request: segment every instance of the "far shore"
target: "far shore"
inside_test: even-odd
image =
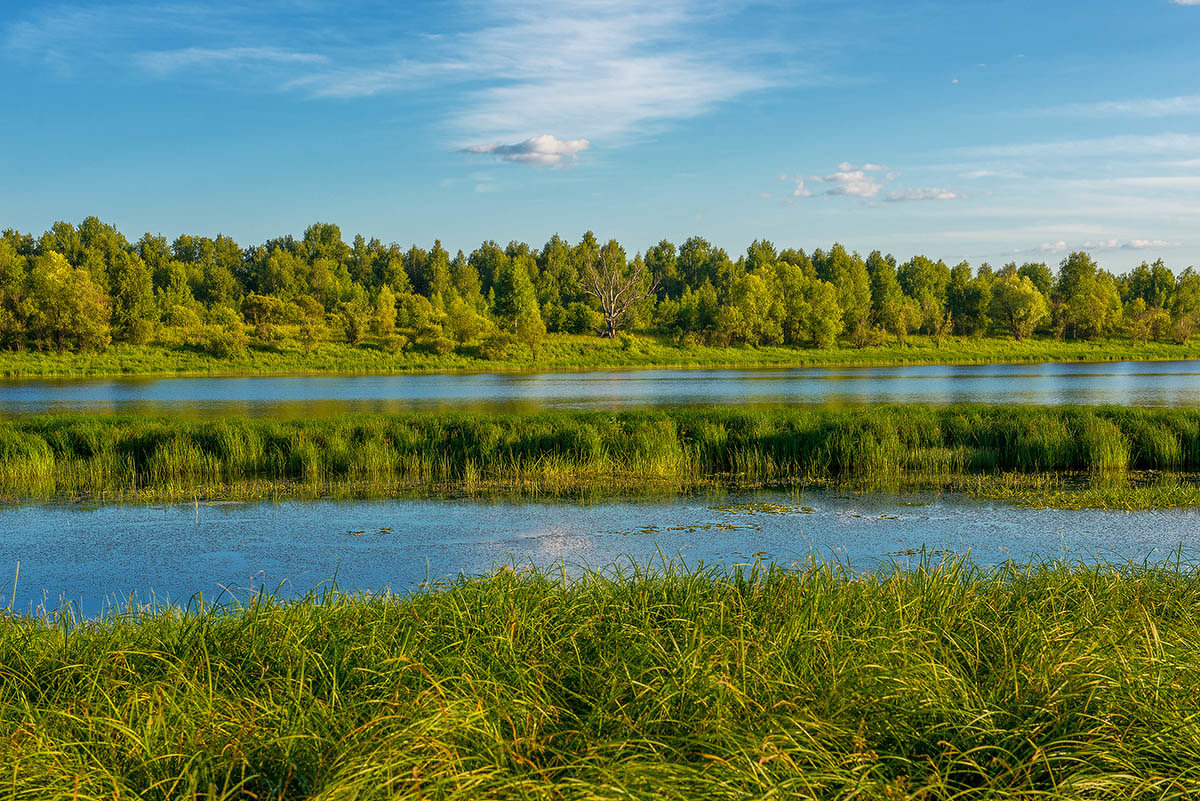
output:
[[[469,347],[443,355],[412,349],[397,353],[379,343],[349,344],[323,341],[309,351],[292,341],[253,344],[241,354],[221,358],[189,345],[163,344],[137,346],[116,345],[100,352],[0,352],[0,378],[69,378],[201,376],[367,375],[500,372],[518,373],[650,369],[701,369],[824,368],[1007,363],[1163,361],[1200,359],[1200,340],[1184,344],[1153,342],[1133,344],[1126,340],[1067,341],[1052,339],[1031,339],[946,337],[940,344],[932,337],[912,336],[903,345],[893,342],[857,348],[850,344],[820,349],[781,347],[719,347],[700,345],[678,345],[663,337],[627,336],[612,340],[589,336],[559,334],[546,337],[536,354],[526,349],[498,360],[482,358]]]

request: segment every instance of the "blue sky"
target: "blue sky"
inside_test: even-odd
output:
[[[1011,0],[999,2],[807,0],[773,3],[614,0],[382,2],[169,0],[165,2],[11,3],[0,25],[0,76],[6,114],[0,129],[0,226],[40,232],[55,220],[99,216],[129,234],[229,233],[245,246],[322,220],[389,241],[471,249],[484,239],[544,242],[556,231],[575,241],[587,228],[638,251],[659,240],[699,234],[737,254],[755,237],[808,249],[840,241],[852,249],[981,261],[1059,260],[1068,250],[1087,248],[1115,272],[1161,256],[1175,270],[1200,261],[1200,0]]]

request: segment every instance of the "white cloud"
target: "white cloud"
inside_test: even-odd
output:
[[[1193,6],[1195,5],[1200,6],[1200,0],[1171,0],[1172,3],[1176,5],[1187,6]]]
[[[1017,252],[1022,253],[1028,253],[1035,252],[1049,255],[1081,250],[1090,251],[1102,251],[1160,249],[1180,247],[1182,243],[1175,241],[1170,241],[1159,239],[1140,239],[1122,240],[1114,238],[1084,241],[1069,245],[1063,240],[1043,243],[1036,248]]]
[[[1148,240],[1144,239],[1135,239],[1130,241],[1121,247],[1134,250],[1182,247],[1182,243],[1177,241],[1167,241],[1159,239]]]
[[[875,197],[883,187],[883,184],[877,181],[863,170],[859,170],[841,171],[823,176],[813,176],[810,180],[832,184],[832,187],[824,194],[835,195],[845,195],[866,198]]]
[[[1143,99],[1068,104],[1053,108],[1043,109],[1039,113],[1055,116],[1132,116],[1140,118],[1200,114],[1200,95],[1187,95],[1164,98],[1141,98]],[[1200,5],[1200,0],[1194,4]]]
[[[586,139],[563,141],[549,134],[544,134],[513,144],[491,144],[475,145],[464,148],[463,152],[492,155],[506,161],[540,167],[564,167],[569,157],[573,161],[579,153],[587,149],[591,143]]]
[[[963,199],[965,195],[943,188],[933,187],[925,188],[910,188],[889,193],[886,201],[893,202],[931,200],[942,200]]]
[[[799,176],[789,177],[786,173],[779,176],[781,180],[794,183],[792,197],[811,197],[816,194],[810,184],[823,184],[829,187],[818,193],[827,196],[846,196],[870,199],[878,197],[883,189],[901,174],[886,166],[869,162],[859,165],[846,161],[838,164],[837,171],[824,175],[811,175],[806,179]],[[962,199],[966,197],[962,193],[939,187],[913,187],[890,192],[884,199],[889,202]]]

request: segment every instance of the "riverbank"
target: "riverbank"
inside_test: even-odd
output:
[[[1195,695],[1200,581],[1189,568],[1041,565],[980,570],[961,560],[922,563],[915,567],[855,575],[835,564],[690,572],[675,568],[582,575],[503,569],[483,578],[461,578],[408,596],[346,597],[333,592],[290,604],[259,595],[234,608],[140,609],[81,624],[65,610],[39,617],[0,617],[0,783],[16,798],[646,798],[806,798],[973,799],[1189,797],[1200,792],[1195,765],[1200,709]]]
[[[536,412],[517,414],[431,412],[300,420],[34,416],[0,422],[0,493],[9,500],[83,496],[100,500],[210,500],[285,497],[386,497],[411,493],[557,495],[684,492],[711,484],[739,488],[840,484],[875,489],[946,489],[1029,504],[1121,508],[1200,505],[1200,410],[1109,407],[894,406],[855,408],[776,407],[750,410],[704,407],[620,412]]]
[[[198,348],[182,345],[113,346],[100,353],[0,352],[0,376],[11,378],[153,376],[384,374],[447,372],[527,372],[619,369],[688,368],[776,368],[1049,362],[1159,361],[1200,358],[1200,340],[1184,345],[1155,342],[1132,345],[1126,340],[1076,341],[947,337],[940,345],[931,337],[911,336],[904,347],[893,343],[856,348],[845,343],[839,348],[817,349],[679,346],[663,338],[643,336],[614,340],[564,334],[547,336],[536,357],[528,350],[499,359],[485,359],[473,350],[440,355],[410,349],[397,353],[375,344],[318,343],[310,352],[293,342],[253,345],[242,354],[217,357]]]

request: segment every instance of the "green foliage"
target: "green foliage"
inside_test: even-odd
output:
[[[395,332],[397,317],[396,296],[386,284],[380,287],[372,304],[370,327],[373,334],[379,337],[389,337]]]
[[[109,324],[110,310],[108,296],[85,269],[72,267],[60,253],[50,251],[36,259],[32,268],[29,297],[30,305],[27,325],[31,338],[42,347],[53,347],[57,349],[103,350],[110,343]]]
[[[246,249],[227,237],[178,236],[173,242],[148,233],[132,244],[113,227],[91,216],[77,226],[57,221],[40,238],[7,230],[0,238],[0,349],[104,350],[109,339],[118,345],[152,343],[171,346],[195,340],[214,308],[238,308],[259,339],[284,352],[290,344],[309,355],[317,350],[312,321],[326,316],[330,323],[320,336],[378,351],[396,334],[420,341],[422,329],[437,325],[452,342],[468,346],[499,326],[525,343],[521,354],[541,354],[546,332],[613,336],[619,328],[644,336],[654,332],[686,345],[824,348],[846,341],[868,351],[888,333],[904,347],[917,330],[944,344],[949,334],[979,338],[1019,330],[1024,340],[1038,333],[1074,340],[1097,340],[1114,337],[1187,343],[1200,323],[1200,277],[1190,268],[1176,276],[1161,260],[1142,264],[1121,278],[1103,271],[1087,253],[1071,253],[1056,274],[1045,263],[1009,264],[1001,273],[1028,280],[1049,305],[1032,329],[993,307],[997,278],[985,263],[976,273],[966,262],[952,268],[920,255],[902,263],[875,250],[865,260],[839,244],[807,252],[756,239],[736,262],[703,238],[693,236],[678,246],[665,239],[631,258],[616,240],[602,244],[588,231],[575,246],[556,234],[539,250],[517,241],[503,248],[490,240],[467,255],[447,251],[438,240],[429,250],[384,243],[358,235],[347,246],[337,225],[315,222],[300,239],[285,235]],[[629,297],[605,300],[589,282],[588,269],[602,254],[618,283],[630,278]],[[50,297],[48,281],[63,281],[59,268],[47,272],[52,253],[89,280],[60,301]],[[1008,286],[999,293],[1016,302]]]
[[[209,354],[220,359],[232,359],[244,356],[248,348],[248,339],[243,324],[239,321],[232,321],[222,325],[218,324],[211,326],[206,330],[202,344],[203,349]]]
[[[360,298],[356,298],[341,303],[339,310],[339,316],[346,343],[353,345],[359,343],[366,334],[372,320],[370,307]]]
[[[483,334],[489,327],[488,321],[470,304],[458,297],[454,297],[448,305],[444,325],[445,332],[458,344],[463,344],[473,341]]]
[[[402,595],[347,596],[332,590],[293,603],[267,595],[184,608],[132,608],[84,622],[67,607],[42,615],[0,617],[0,773],[14,798],[499,799],[998,799],[1188,798],[1200,794],[1194,763],[1198,705],[1193,691],[1200,584],[1194,571],[1176,566],[1070,565],[1053,562],[982,569],[961,558],[940,560],[925,555],[865,573],[810,557],[789,568],[756,564],[728,569],[617,565],[598,571],[501,567],[486,576],[450,578]]]
[[[125,250],[117,250],[112,257],[109,268],[109,281],[112,304],[111,324],[114,340],[137,344],[148,342],[152,337],[159,321],[159,314],[155,302],[151,272],[138,256]]]
[[[718,484],[795,486],[830,481],[911,482],[970,488],[969,478],[1103,475],[1125,480],[1129,471],[1159,471],[1185,476],[1200,469],[1200,411],[1192,409],[955,406],[937,407],[910,405],[846,409],[794,407],[764,409],[700,408],[620,412],[537,412],[521,414],[430,412],[279,421],[261,418],[214,420],[71,416],[22,418],[0,422],[0,441],[25,443],[0,460],[0,491],[9,499],[92,494],[143,499],[239,495],[239,487],[266,487],[272,492],[293,493],[318,484],[370,481],[394,491],[401,486],[450,489],[511,488],[532,492],[649,486],[653,482],[676,489]],[[218,432],[235,423],[246,443],[232,461]],[[634,354],[647,344],[631,336],[615,345]],[[445,337],[434,336],[423,347],[436,348]],[[576,447],[582,431],[593,445]],[[481,349],[502,344],[489,339]]]
[[[1047,301],[1028,276],[1020,276],[1013,272],[1005,272],[994,282],[991,308],[996,320],[1006,327],[1019,341],[1031,336],[1035,328],[1049,316]]]
[[[501,331],[495,331],[483,340],[478,349],[481,358],[491,361],[502,361],[508,358],[515,339],[511,334]]]

